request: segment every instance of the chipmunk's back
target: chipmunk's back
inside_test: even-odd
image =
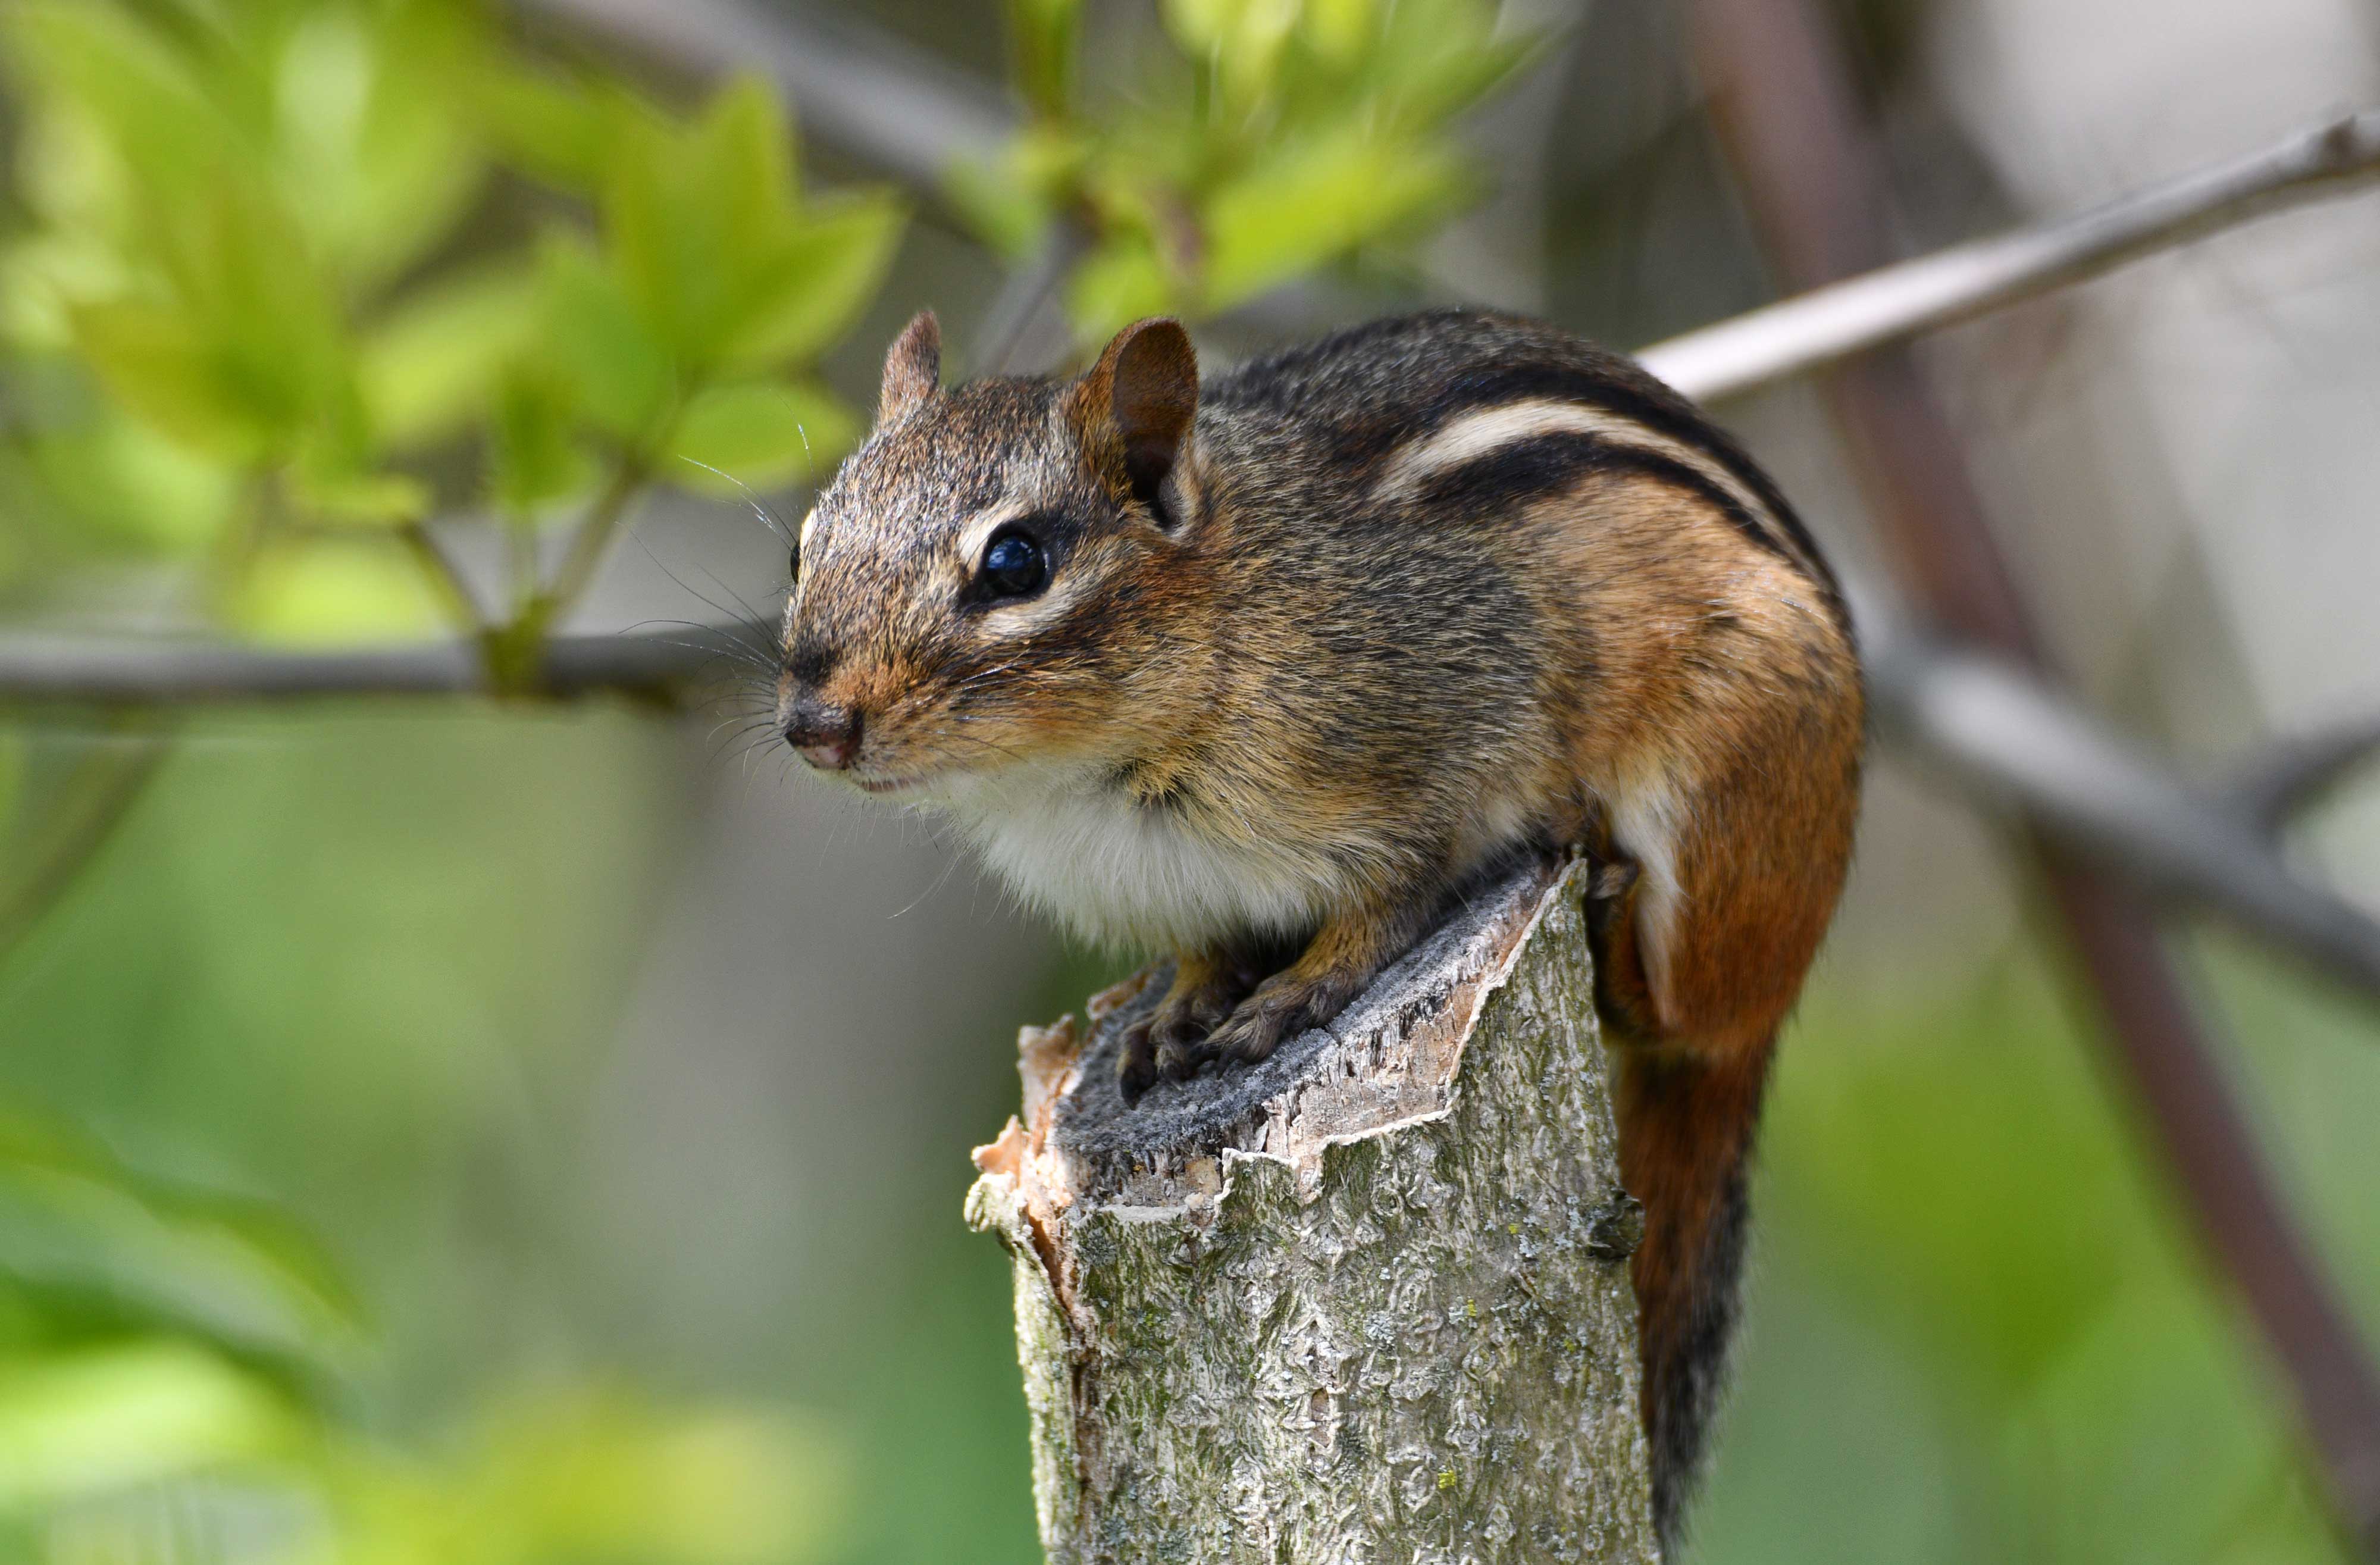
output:
[[[1779,551],[1825,589],[1832,612],[1841,613],[1831,571],[1791,504],[1740,445],[1683,398],[1629,359],[1538,321],[1490,312],[1443,310],[1382,319],[1257,358],[1218,376],[1201,389],[1201,407],[1224,424],[1244,419],[1297,427],[1320,475],[1353,497],[1378,497],[1379,479],[1401,465],[1440,467],[1488,459],[1499,483],[1477,486],[1469,509],[1510,504],[1574,478],[1587,453],[1585,443],[1571,441],[1570,461],[1551,447],[1577,435],[1600,440],[1599,460],[1607,468],[1623,461],[1662,481],[1691,487],[1765,547]]]

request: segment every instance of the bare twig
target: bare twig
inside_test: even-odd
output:
[[[978,373],[988,375],[1033,371],[1062,352],[1070,335],[1059,295],[1095,243],[1090,230],[1081,222],[1064,215],[1052,222],[1040,251],[1025,266],[1011,273],[978,327]]]
[[[9,958],[76,880],[84,867],[105,845],[135,805],[172,747],[169,734],[152,731],[125,732],[128,724],[120,718],[111,726],[116,733],[92,746],[70,777],[56,813],[26,857],[28,867],[13,884],[0,890],[0,965]]]
[[[0,707],[109,708],[212,705],[389,696],[487,695],[495,693],[478,647],[462,641],[421,642],[355,650],[303,652],[217,640],[103,637],[17,633],[0,636]],[[711,645],[706,633],[674,631],[651,634],[560,636],[546,640],[535,680],[523,693],[569,699],[610,691],[669,701],[682,700],[718,660],[730,654],[724,642]]]
[[[2295,816],[2311,807],[2364,767],[2380,760],[2380,715],[2285,742],[2238,776],[2228,795],[2232,808],[2250,827],[2268,836],[2282,832]]]
[[[405,526],[400,532],[402,541],[418,564],[433,592],[439,596],[453,628],[461,636],[477,637],[485,629],[485,618],[464,571],[432,534],[428,524],[417,521]]]
[[[1917,336],[2102,274],[2129,261],[2285,208],[2325,198],[2346,186],[2380,181],[2380,108],[2344,116],[2297,133],[2263,152],[2136,191],[2074,217],[1958,246],[1828,285],[1650,346],[1638,356],[1653,372],[1696,399],[1715,400],[1825,366],[1859,352]]]
[[[537,595],[524,618],[538,636],[570,611],[588,588],[618,528],[647,480],[643,461],[625,455],[615,461],[613,472],[573,532],[552,581]]]
[[[1867,661],[1879,717],[1894,735],[1953,768],[1970,789],[2015,807],[2062,848],[2117,867],[2153,888],[2184,893],[2286,952],[2380,998],[2380,923],[2326,888],[2301,880],[2273,850],[2253,802],[2190,785],[2006,661],[1926,647],[1911,640],[1872,641]],[[2284,764],[2262,788],[2291,793],[2301,770]]]
[[[2034,854],[2106,1020],[2108,1050],[2129,1082],[2204,1245],[2231,1281],[2292,1391],[2334,1514],[2367,1554],[2380,1558],[2380,1379],[2276,1189],[2146,905],[2035,835]],[[1699,0],[1694,11],[1695,47],[1728,155],[1769,250],[1793,287],[1813,289],[1886,260],[1886,186],[1826,18],[1806,0]],[[1822,382],[1878,519],[1897,546],[1907,586],[1935,619],[2031,669],[2046,661],[1965,470],[1962,452],[1905,349],[1888,347],[1840,364]]]

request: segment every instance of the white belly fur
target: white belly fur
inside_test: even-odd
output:
[[[1193,950],[1235,935],[1289,936],[1312,929],[1335,899],[1321,865],[1300,864],[1286,849],[1196,829],[1176,813],[1141,806],[1095,774],[1052,772],[1028,767],[947,784],[934,800],[1024,901],[1099,945],[1160,951]]]

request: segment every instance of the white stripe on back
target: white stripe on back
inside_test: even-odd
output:
[[[1575,434],[1587,435],[1675,462],[1728,496],[1815,579],[1824,580],[1823,572],[1772,509],[1746,483],[1704,449],[1616,412],[1574,401],[1534,399],[1484,408],[1456,418],[1394,458],[1375,491],[1385,499],[1413,491],[1432,476],[1490,455],[1500,449],[1548,435]]]

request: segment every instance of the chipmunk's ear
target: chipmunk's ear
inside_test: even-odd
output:
[[[1197,399],[1197,367],[1194,346],[1178,320],[1152,317],[1120,331],[1070,394],[1069,412],[1094,461],[1103,467],[1114,463],[1135,497],[1156,506],[1160,487],[1179,458],[1195,418]]]
[[[921,309],[910,321],[887,352],[877,413],[877,428],[886,428],[908,416],[937,392],[940,382],[941,339],[937,319],[931,309]]]

